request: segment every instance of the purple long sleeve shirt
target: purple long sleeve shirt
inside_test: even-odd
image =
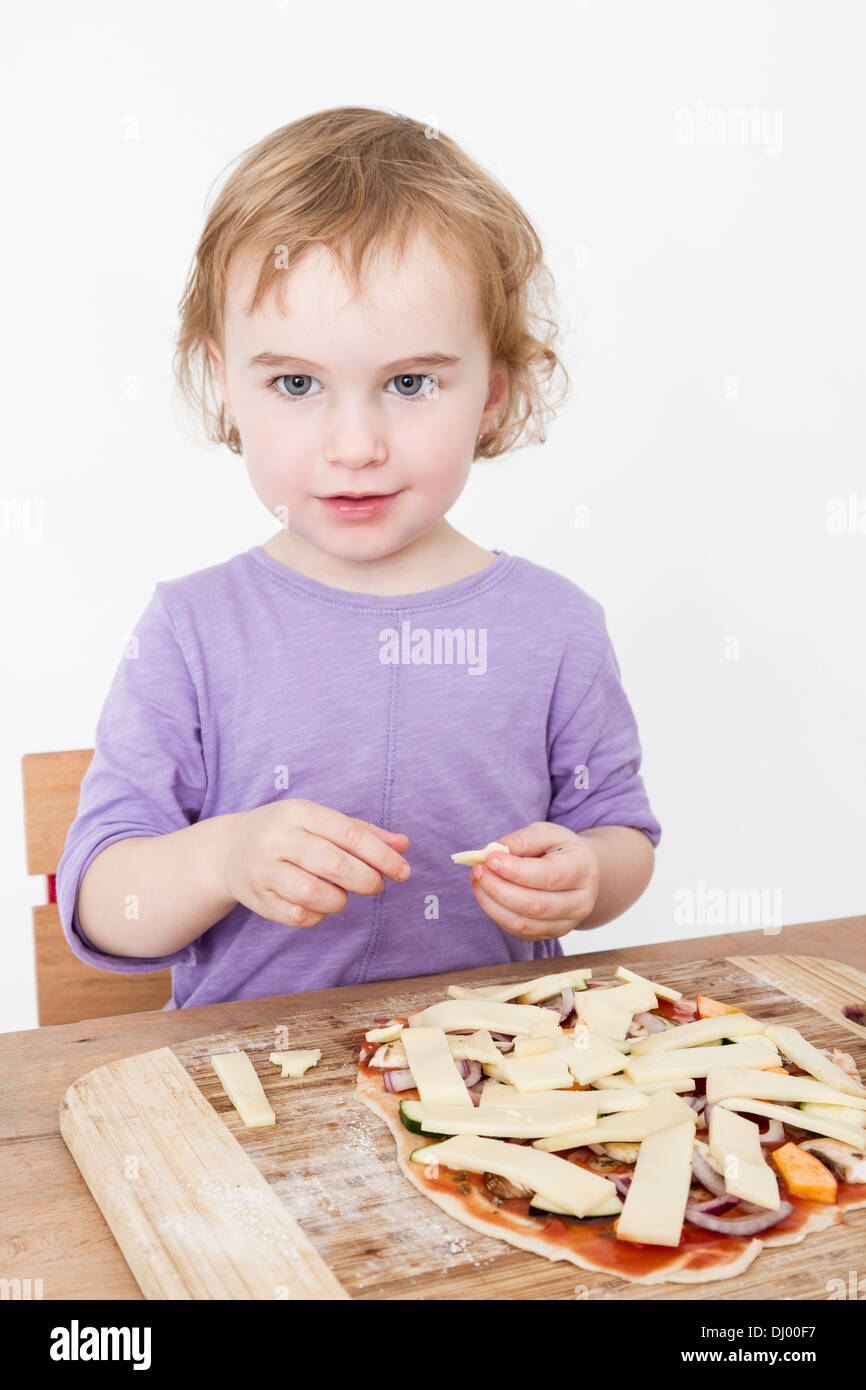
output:
[[[657,845],[661,834],[639,774],[642,749],[600,605],[566,577],[501,550],[483,571],[439,588],[397,597],[347,592],[290,571],[257,546],[222,563],[157,585],[122,658],[98,722],[95,750],[57,873],[57,897],[63,929],[74,955],[100,969],[134,973],[172,967],[172,1008],[563,955],[559,940],[530,942],[504,932],[476,903],[467,869],[451,863],[451,852],[479,846],[534,821],[551,821],[578,831],[604,824],[638,827]],[[94,857],[116,840],[169,833],[199,820],[253,808],[284,797],[305,798],[410,836],[411,877],[371,897],[350,893],[344,910],[305,930],[268,921],[240,904],[182,950],[163,956],[110,955],[89,944],[75,910],[80,881]],[[145,946],[132,902],[124,908],[136,953]]]

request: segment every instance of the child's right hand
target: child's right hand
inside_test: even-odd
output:
[[[346,905],[348,891],[373,896],[384,888],[383,874],[399,882],[407,878],[412,870],[402,855],[409,842],[408,837],[305,799],[285,799],[266,804],[231,819],[225,859],[225,884],[230,896],[262,917],[288,926],[305,927],[317,925],[327,914],[340,912]]]

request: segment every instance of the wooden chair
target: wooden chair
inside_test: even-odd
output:
[[[48,902],[33,909],[34,944],[39,1026],[59,1024],[112,1015],[161,1009],[171,995],[171,970],[133,974],[102,971],[84,964],[71,951],[62,930],[55,894],[55,875],[69,829],[77,813],[80,784],[93,755],[93,749],[25,755],[22,760],[27,867],[29,875],[46,874],[48,883]]]

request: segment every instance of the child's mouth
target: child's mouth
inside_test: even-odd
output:
[[[332,515],[350,519],[367,519],[380,515],[389,509],[399,492],[388,494],[380,494],[361,496],[350,494],[318,498]]]

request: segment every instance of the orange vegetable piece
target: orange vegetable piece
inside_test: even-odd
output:
[[[697,1011],[701,1017],[714,1017],[743,1011],[720,1002],[708,996],[697,994],[696,999]]]
[[[793,1195],[824,1203],[835,1203],[837,1196],[837,1180],[831,1171],[814,1155],[802,1149],[791,1141],[773,1151],[771,1156],[789,1190]]]
[[[766,1072],[773,1072],[782,1074],[789,1075],[786,1068],[780,1066],[779,1067],[775,1067],[759,1068]]]

